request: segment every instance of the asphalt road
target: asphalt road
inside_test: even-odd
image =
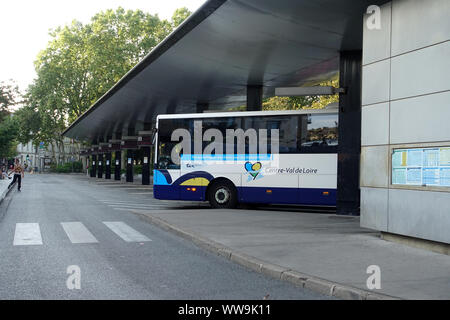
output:
[[[204,205],[168,202],[153,199],[149,188],[138,185],[119,185],[100,180],[73,175],[38,175],[25,175],[21,192],[13,190],[0,206],[0,299],[257,299],[262,299],[268,295],[269,299],[324,299],[328,298],[290,284],[253,272],[202,249],[187,241],[139,219],[129,209],[163,210],[177,208],[181,210],[186,207],[203,209]]]

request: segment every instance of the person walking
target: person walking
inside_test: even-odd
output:
[[[15,163],[13,169],[14,175],[13,180],[8,187],[8,190],[16,181],[17,180],[18,182],[18,191],[21,191],[21,181],[24,176],[24,170],[19,161],[19,159],[15,159]]]

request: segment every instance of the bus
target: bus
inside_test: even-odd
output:
[[[280,204],[314,206],[336,206],[338,129],[338,110],[316,110],[232,112],[158,115],[156,120],[154,170],[154,198],[164,200],[208,201],[213,208],[234,208],[238,203],[259,204]]]

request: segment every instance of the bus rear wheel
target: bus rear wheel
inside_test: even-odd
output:
[[[225,180],[221,180],[213,183],[210,187],[208,193],[208,198],[210,205],[214,208],[235,208],[237,205],[237,191],[234,185],[229,181]]]

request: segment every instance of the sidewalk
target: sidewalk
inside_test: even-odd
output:
[[[8,192],[8,186],[11,182],[13,180],[7,179],[3,179],[5,180],[0,180],[0,204],[6,196]]]
[[[261,210],[214,210],[207,208],[194,210],[171,210],[151,211],[133,210],[134,213],[153,223],[184,237],[211,251],[215,252],[250,268],[338,298],[364,299],[389,298],[385,295],[404,299],[450,299],[450,256],[443,255],[390,242],[380,239],[378,233],[359,227],[359,217],[349,217],[326,214]],[[369,265],[378,265],[381,269],[381,290],[369,291],[366,286],[367,279],[370,275],[365,273]]]

